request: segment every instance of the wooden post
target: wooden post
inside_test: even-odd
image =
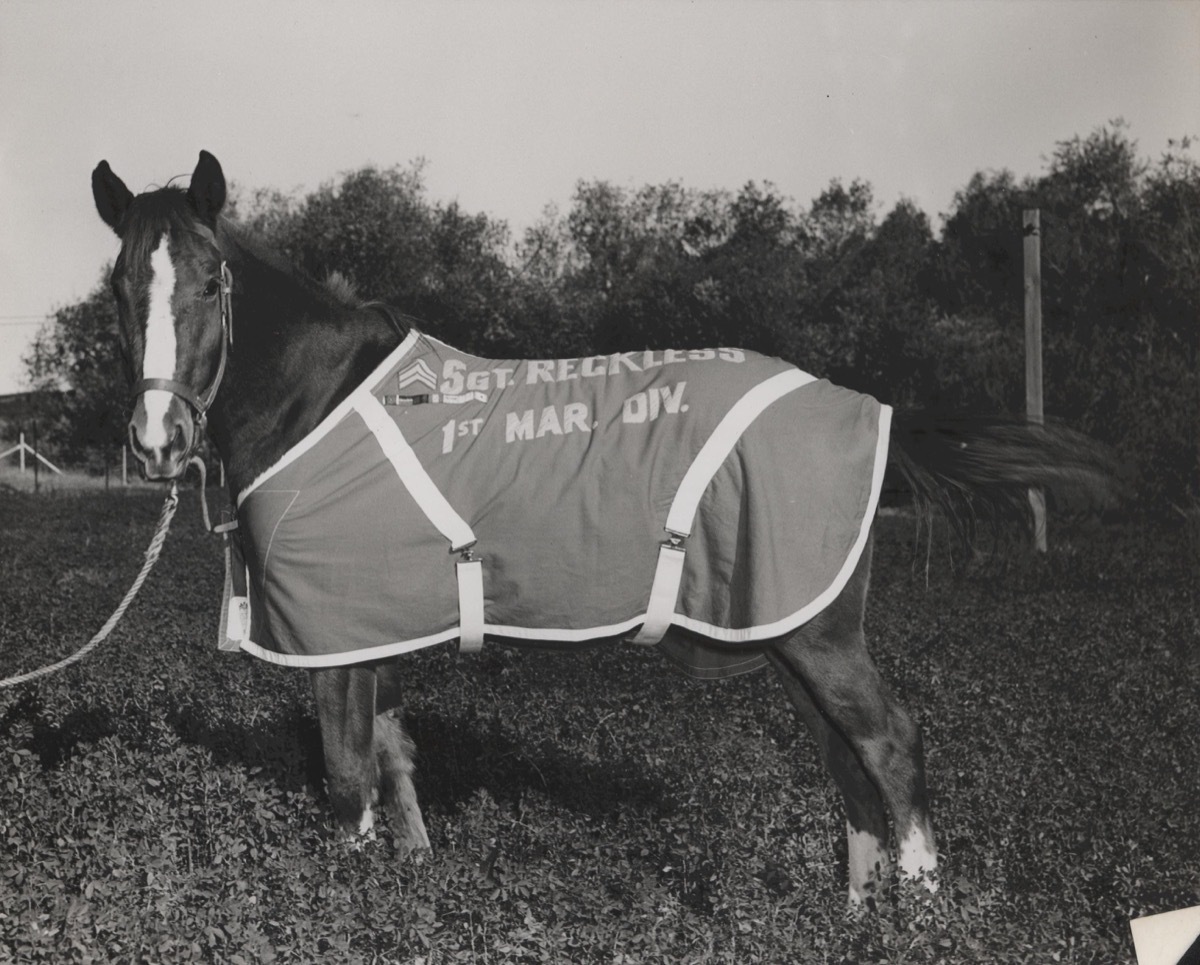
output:
[[[1043,398],[1041,282],[1040,261],[1040,209],[1028,209],[1023,212],[1024,266],[1025,368],[1026,396],[1026,415],[1029,421],[1040,425],[1044,422]],[[1034,518],[1036,551],[1043,553],[1047,552],[1047,530],[1044,492],[1039,489],[1030,489],[1029,496]]]
[[[32,452],[35,457],[33,461],[34,485],[35,494],[40,491],[40,482],[38,452],[38,438],[37,425],[36,420],[32,425],[33,445]]]
[[[20,471],[23,476],[26,471],[25,452],[26,451],[25,436],[24,432],[22,430],[19,434],[19,455]]]

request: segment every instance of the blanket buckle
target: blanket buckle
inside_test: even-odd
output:
[[[474,548],[477,544],[477,539],[473,539],[469,542],[458,546],[451,546],[450,553],[459,555],[459,562],[463,563],[474,562],[480,559],[474,552]]]
[[[668,527],[664,527],[666,534],[665,538],[660,541],[661,546],[680,550],[684,549],[684,543],[690,534],[680,532],[673,530]]]

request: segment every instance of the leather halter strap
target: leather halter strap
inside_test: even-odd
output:
[[[203,415],[209,406],[188,385],[171,379],[149,378],[140,380],[134,387],[134,398],[150,390],[161,390],[169,392],[181,398],[191,406],[198,414]]]
[[[222,331],[220,343],[220,354],[216,373],[207,391],[200,394],[184,383],[172,379],[144,378],[133,385],[133,400],[150,390],[166,391],[184,400],[194,411],[200,431],[204,429],[208,410],[214,401],[224,376],[229,348],[233,340],[232,317],[232,295],[233,277],[227,263],[223,261],[221,265],[220,296],[220,310]]]

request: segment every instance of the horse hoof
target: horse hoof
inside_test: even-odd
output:
[[[393,809],[389,815],[397,853],[401,860],[431,852],[431,846],[420,810],[415,807],[405,807],[401,806]]]
[[[432,855],[432,849],[423,825],[416,829],[408,829],[408,833],[396,834],[394,838],[397,856],[402,860],[414,860],[418,863],[422,862],[426,855]]]
[[[378,839],[375,831],[372,829],[364,833],[353,833],[349,840],[350,849],[357,852],[362,852],[367,845],[372,844]]]
[[[397,856],[400,861],[420,866],[432,857],[432,849],[427,845],[397,844]]]

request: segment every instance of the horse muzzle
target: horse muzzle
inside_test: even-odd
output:
[[[199,435],[194,415],[189,405],[176,396],[164,391],[150,390],[139,396],[129,423],[129,438],[132,451],[141,464],[144,477],[150,480],[172,480],[183,476]]]

